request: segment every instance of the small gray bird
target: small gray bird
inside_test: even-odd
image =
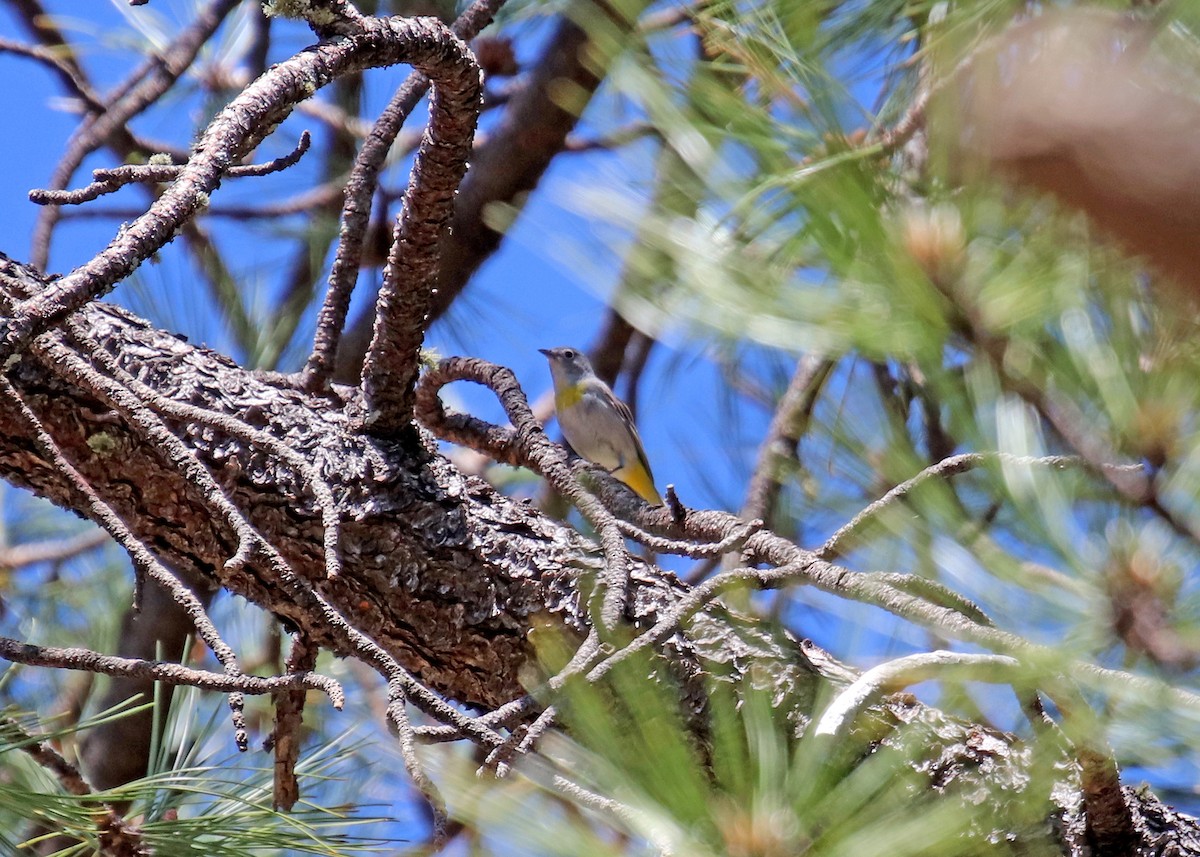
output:
[[[555,389],[555,403],[558,422],[565,438],[575,452],[589,461],[602,467],[652,505],[662,504],[630,410],[594,372],[586,356],[577,349],[566,347],[538,350],[548,359]]]

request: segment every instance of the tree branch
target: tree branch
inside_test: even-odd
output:
[[[180,176],[151,206],[149,210],[120,233],[104,250],[87,263],[20,304],[0,329],[0,354],[11,354],[52,323],[110,290],[173,237],[178,227],[202,208],[230,167],[290,113],[294,105],[342,74],[408,61],[419,67],[444,68],[446,45],[443,28],[422,19],[363,19],[361,33],[355,38],[322,43],[276,65],[239,94],[210,124]]]
[[[240,0],[213,0],[164,52],[144,63],[110,97],[103,111],[93,114],[81,124],[68,143],[67,150],[52,176],[49,187],[54,190],[66,189],[76,171],[88,155],[109,142],[116,135],[128,138],[127,123],[158,100],[188,68],[227,15],[239,4]],[[48,265],[50,241],[59,217],[58,207],[50,206],[41,213],[35,226],[32,242],[32,258],[34,266],[44,270]]]
[[[312,352],[305,366],[302,384],[308,390],[322,389],[329,381],[336,366],[337,352],[349,307],[350,296],[356,282],[362,261],[363,245],[370,219],[372,201],[386,157],[402,126],[428,88],[429,80],[425,74],[415,73],[406,79],[372,127],[357,158],[346,187],[341,220],[341,234],[329,278],[326,297],[319,314]],[[505,0],[476,0],[455,22],[452,28],[454,35],[465,41],[471,39],[489,24]]]

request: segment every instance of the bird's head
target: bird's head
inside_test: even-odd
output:
[[[564,385],[574,385],[584,378],[591,375],[593,371],[586,356],[581,350],[570,347],[558,347],[550,349],[539,349],[540,353],[547,357],[556,386]]]

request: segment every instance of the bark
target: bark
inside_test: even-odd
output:
[[[340,576],[325,577],[321,515],[302,477],[267,449],[255,448],[197,420],[172,426],[255,527],[352,627],[367,635],[438,693],[488,711],[523,694],[518,676],[530,656],[529,632],[549,621],[582,635],[589,628],[588,591],[602,571],[600,548],[566,526],[456,470],[415,426],[387,439],[354,433],[358,392],[336,387],[333,396],[313,396],[243,370],[222,356],[191,345],[112,306],[94,303],[76,314],[92,335],[127,371],[168,398],[239,418],[266,431],[312,462],[333,489],[343,524]],[[356,645],[305,598],[295,598],[267,562],[228,567],[238,541],[194,484],[183,477],[119,415],[61,379],[55,370],[28,352],[10,362],[7,376],[74,464],[141,540],[187,579],[222,586],[268,610],[311,642],[342,656],[356,656]],[[916,758],[930,789],[966,803],[995,807],[995,828],[980,835],[1000,834],[1000,852],[1019,853],[1049,845],[1064,854],[1105,853],[1089,836],[1076,765],[1064,756],[1055,777],[1030,778],[1033,753],[1006,734],[954,720],[898,694],[878,709],[884,742],[923,748]],[[822,687],[844,685],[854,674],[812,644],[710,604],[661,647],[693,713],[704,711],[705,677],[769,687],[776,704],[803,728]],[[24,422],[7,401],[0,408],[0,471],[7,480],[81,512],[79,493],[37,449]],[[1137,854],[1200,853],[1196,822],[1165,809],[1151,794],[1125,789],[1124,795],[1141,836]],[[690,591],[668,572],[634,561],[625,620],[643,630]],[[1032,824],[1010,830],[1005,807],[1027,805],[1032,784],[1044,789],[1045,812]],[[30,271],[5,259],[0,264],[0,286],[11,293],[43,287]]]

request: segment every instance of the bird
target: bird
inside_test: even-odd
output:
[[[595,373],[584,353],[572,347],[557,347],[549,349],[537,349],[548,359],[555,392],[555,406],[558,422],[566,441],[577,454],[602,468],[629,487],[649,504],[657,506],[662,502],[630,410]]]

